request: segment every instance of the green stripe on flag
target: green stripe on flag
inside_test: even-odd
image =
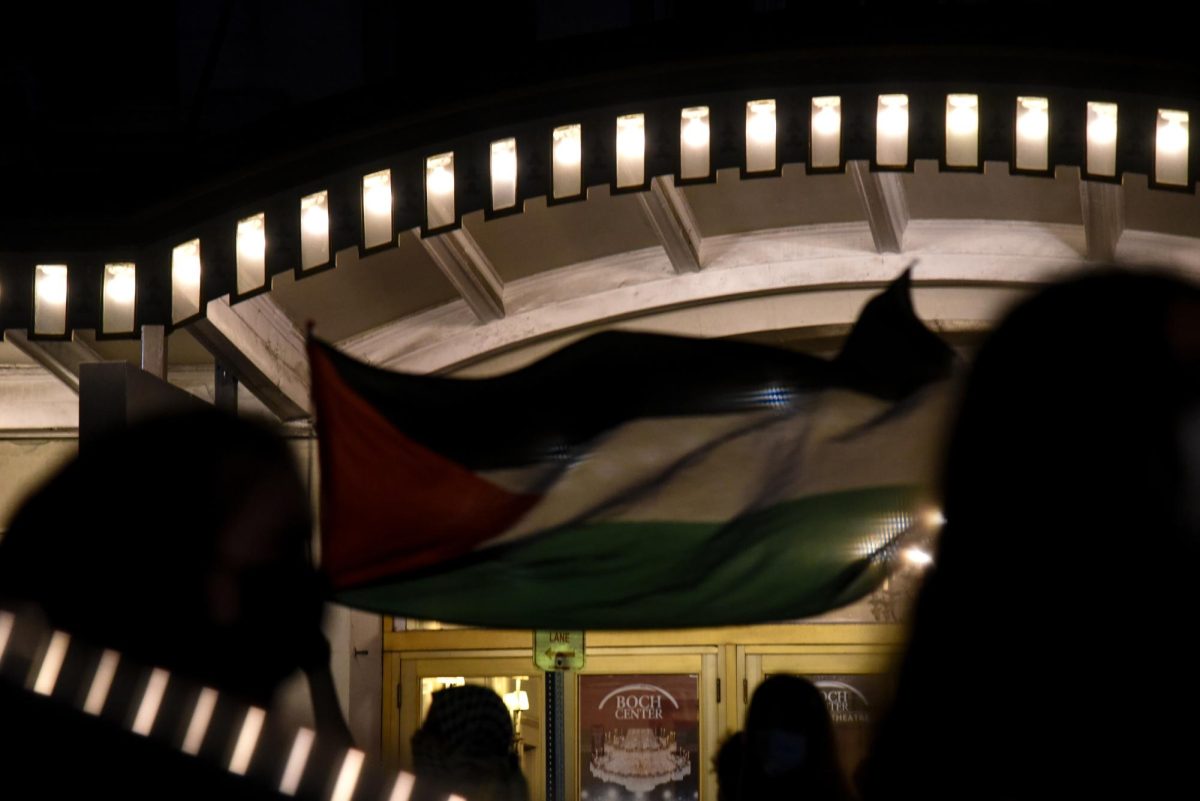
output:
[[[806,497],[747,514],[728,522],[703,523],[662,521],[585,523],[565,526],[507,545],[488,548],[427,573],[340,593],[337,599],[352,606],[421,619],[504,628],[630,629],[725,625],[804,618],[850,603],[874,589],[887,574],[886,551],[915,522],[922,492],[916,487],[892,486],[852,490]]]

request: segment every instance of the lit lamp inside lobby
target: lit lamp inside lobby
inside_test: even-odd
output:
[[[1118,124],[1118,108],[1115,103],[1099,102],[1087,102],[1087,124],[1086,173],[1091,175],[1111,177],[1116,176],[1116,159]]]
[[[392,239],[392,205],[391,174],[390,170],[382,170],[363,176],[362,181],[362,208],[363,244],[366,249],[390,244]]]
[[[134,329],[134,316],[136,296],[136,271],[134,263],[111,263],[105,265],[103,275],[102,298],[102,331],[107,334],[133,333]]]
[[[771,99],[749,101],[746,106],[746,171],[749,173],[774,171],[776,167],[776,138],[777,134],[776,111],[776,101]]]
[[[555,128],[552,135],[553,142],[552,191],[553,197],[557,199],[578,196],[582,190],[581,162],[582,158],[581,145],[581,125],[575,124]]]
[[[516,138],[507,138],[491,142],[490,147],[490,167],[493,210],[501,210],[516,207],[517,161]]]
[[[68,290],[68,269],[66,265],[56,264],[36,265],[34,285],[35,302],[34,307],[34,333],[44,335],[61,335],[66,333],[66,313]]]
[[[301,270],[314,269],[330,261],[328,200],[328,192],[324,190],[302,197],[300,206],[301,224]]]
[[[908,160],[909,99],[906,94],[883,94],[878,97],[876,125],[876,163],[881,166],[902,167],[906,165]]]
[[[1187,111],[1159,109],[1157,120],[1155,155],[1155,183],[1179,186],[1188,186],[1189,128],[1189,115]]]
[[[425,164],[426,210],[428,228],[433,229],[453,225],[455,221],[455,193],[454,152],[447,152],[428,157]]]
[[[840,164],[841,118],[841,98],[836,96],[813,97],[811,108],[811,124],[810,167],[820,169],[838,168]]]
[[[266,240],[265,235],[265,214],[259,213],[238,221],[236,235],[237,283],[237,293],[245,293],[262,287],[266,284],[265,261]]]
[[[979,101],[976,94],[948,94],[946,104],[946,164],[951,167],[972,168],[978,166]]]
[[[710,112],[707,106],[688,107],[681,110],[681,128],[680,133],[681,155],[680,174],[683,179],[698,179],[707,178],[710,173]]]
[[[645,119],[643,114],[631,114],[618,117],[616,121],[616,158],[617,164],[616,175],[618,188],[635,187],[645,183]]]
[[[1018,97],[1016,108],[1016,169],[1040,171],[1047,170],[1049,165],[1048,148],[1049,118],[1048,114],[1049,104],[1048,99],[1043,97]]]
[[[200,312],[201,259],[199,239],[194,239],[176,246],[172,252],[172,321],[177,322],[187,319]]]

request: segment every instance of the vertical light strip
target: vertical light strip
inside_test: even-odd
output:
[[[185,753],[195,756],[199,753],[213,715],[218,698],[218,692],[214,689],[206,687],[201,690],[188,727],[182,747]]]
[[[681,153],[680,174],[683,179],[707,178],[710,173],[710,110],[706,105],[681,109]]]
[[[553,142],[552,193],[554,198],[574,197],[582,193],[581,163],[582,159],[581,125],[574,124],[554,128],[552,135]]]
[[[201,244],[199,239],[193,239],[174,247],[172,253],[172,321],[178,322],[198,314],[200,310],[200,292],[202,277]]]
[[[134,314],[136,302],[136,272],[135,265],[131,263],[109,263],[104,266],[102,293],[102,330],[106,333],[132,333],[134,329]]]
[[[776,111],[776,101],[771,99],[749,101],[746,105],[746,171],[750,173],[757,172],[770,172],[776,168],[776,138],[777,134]]]
[[[119,661],[119,653],[112,650],[105,650],[102,654],[95,674],[88,692],[83,709],[86,713],[99,716],[102,711],[115,676]]]
[[[1049,169],[1048,150],[1049,116],[1049,103],[1046,97],[1018,97],[1016,109],[1016,168],[1041,171]]]
[[[316,734],[309,728],[300,728],[297,733],[285,767],[279,787],[280,792],[285,795],[294,796],[298,790]]]
[[[66,310],[68,294],[68,266],[59,264],[45,264],[35,266],[35,281],[34,330],[36,334],[57,335],[66,334]]]
[[[1189,179],[1188,173],[1189,151],[1189,115],[1187,111],[1163,109],[1158,109],[1155,155],[1155,183],[1182,186],[1187,186]]]
[[[229,765],[229,771],[237,775],[245,775],[248,769],[262,729],[266,714],[264,710],[258,707],[250,707],[247,711]]]
[[[397,778],[392,792],[388,801],[410,801],[415,782],[415,776],[406,772],[400,772]]]
[[[136,714],[132,729],[134,733],[144,736],[148,736],[152,729],[164,696],[169,677],[169,673],[165,669],[155,668],[151,673],[143,698]]]
[[[841,113],[841,98],[837,96],[813,97],[811,111],[810,167],[821,169],[836,168],[840,167]]]
[[[427,224],[430,229],[452,225],[456,221],[455,208],[454,152],[447,152],[426,158],[425,170]]]
[[[365,756],[364,752],[353,748],[348,751],[344,760],[335,786],[331,796],[331,801],[351,801],[355,789],[361,772]]]
[[[492,209],[497,210],[511,208],[516,205],[517,160],[516,138],[507,138],[492,142],[490,148],[490,167],[492,187]]]
[[[328,191],[323,190],[301,198],[300,204],[301,226],[301,270],[314,269],[325,264],[330,260],[329,247]]]
[[[645,121],[644,114],[632,114],[616,117],[616,180],[618,188],[640,186],[645,183]]]
[[[54,631],[38,672],[34,685],[34,692],[47,697],[52,694],[64,661],[69,646],[70,638],[67,633],[60,631]]]
[[[877,105],[876,134],[876,163],[881,166],[903,167],[907,165],[908,157],[909,111],[909,99],[907,94],[883,94],[878,96]]]
[[[15,619],[12,613],[4,611],[0,611],[0,660],[2,660],[4,654],[14,625]]]
[[[390,244],[392,240],[392,213],[393,199],[391,187],[391,171],[386,169],[363,176],[362,181],[363,245],[368,248]]]
[[[979,98],[974,94],[948,94],[946,104],[946,165],[953,167],[978,167]]]
[[[237,290],[240,295],[266,285],[265,263],[266,238],[265,233],[265,214],[259,213],[238,221],[236,233],[237,268]]]

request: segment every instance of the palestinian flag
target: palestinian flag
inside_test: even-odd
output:
[[[521,370],[487,379],[461,379],[392,373],[361,363],[310,337],[309,347],[320,451],[322,560],[340,602],[385,613],[494,627],[587,629],[709,626],[804,618],[850,602],[871,591],[885,575],[899,540],[916,522],[936,459],[953,351],[915,318],[906,273],[867,305],[837,359],[828,360],[749,343],[620,332],[605,332],[578,341]]]

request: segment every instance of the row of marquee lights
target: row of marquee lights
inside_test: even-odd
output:
[[[1158,109],[1154,161],[1154,181],[1161,185],[1186,187],[1188,180],[1189,116],[1187,111]],[[976,168],[979,160],[979,97],[973,94],[948,94],[945,109],[945,160],[948,167]],[[1024,95],[1016,100],[1015,168],[1038,172],[1049,168],[1049,99]],[[909,97],[904,94],[879,94],[876,117],[876,164],[881,167],[905,167],[909,159]],[[108,263],[103,270],[101,332],[108,335],[134,334],[136,290],[134,263]],[[194,238],[173,248],[171,264],[171,316],[175,324],[201,313],[201,242]],[[67,265],[45,264],[35,266],[34,335],[56,336],[66,334]],[[1086,171],[1091,176],[1116,177],[1118,109],[1115,103],[1089,102],[1087,106]],[[745,103],[745,161],[747,174],[776,171],[776,100],[760,99]],[[835,169],[841,166],[842,102],[839,96],[811,98],[810,168]],[[386,245],[393,240],[391,171],[385,169],[362,177],[362,244],[368,248]],[[264,287],[267,280],[265,261],[265,214],[261,213],[239,220],[236,230],[236,281],[239,295]],[[582,193],[582,125],[573,123],[552,130],[552,198],[572,198]],[[327,265],[330,259],[328,191],[318,191],[300,199],[301,272]],[[680,110],[680,177],[685,180],[710,177],[710,108],[699,106]],[[637,187],[645,185],[645,115],[631,114],[616,118],[616,187]],[[430,230],[455,224],[454,152],[427,157],[425,167],[427,225]],[[493,212],[514,208],[517,202],[518,162],[515,137],[490,143],[491,200]]]

